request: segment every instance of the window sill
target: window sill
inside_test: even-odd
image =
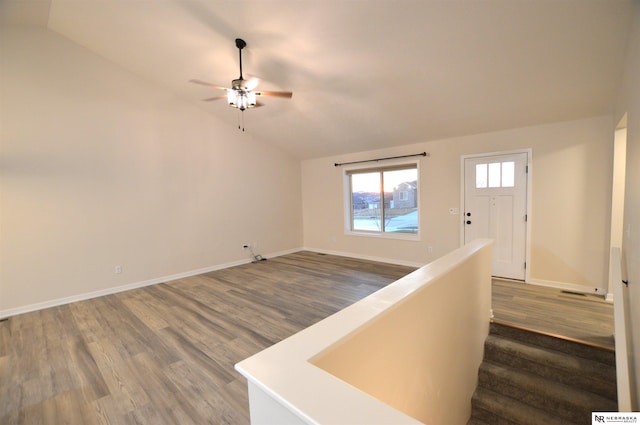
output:
[[[381,233],[377,232],[355,231],[351,231],[347,230],[344,235],[351,236],[356,236],[374,238],[382,239],[401,240],[416,241],[420,241],[420,233],[405,233],[395,232]]]

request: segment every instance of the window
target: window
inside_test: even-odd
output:
[[[476,164],[476,188],[487,188],[514,187],[514,183],[515,163],[512,161],[505,161],[507,162],[486,163]]]
[[[346,175],[348,191],[348,230],[352,232],[376,234],[393,234],[418,234],[418,172],[417,163],[412,163],[395,166],[347,170]]]

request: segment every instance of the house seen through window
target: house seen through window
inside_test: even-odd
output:
[[[350,204],[349,219],[349,229],[354,232],[381,233],[391,233],[418,234],[418,173],[417,164],[413,163],[397,166],[360,169],[347,171]]]

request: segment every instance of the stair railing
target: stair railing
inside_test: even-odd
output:
[[[623,282],[622,277],[621,250],[617,247],[611,247],[610,268],[613,287],[614,311],[614,331],[616,359],[617,390],[618,400],[618,410],[622,412],[628,412],[632,411],[630,379],[630,368],[629,370],[630,359],[632,355],[629,344],[629,327],[627,326],[629,321],[628,302],[628,289]]]

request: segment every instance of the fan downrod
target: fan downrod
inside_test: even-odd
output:
[[[246,48],[246,42],[242,39],[238,38],[234,41],[236,42],[236,46],[239,50],[239,63],[240,73],[239,80],[241,81],[243,80],[242,63],[242,50],[245,46]]]

